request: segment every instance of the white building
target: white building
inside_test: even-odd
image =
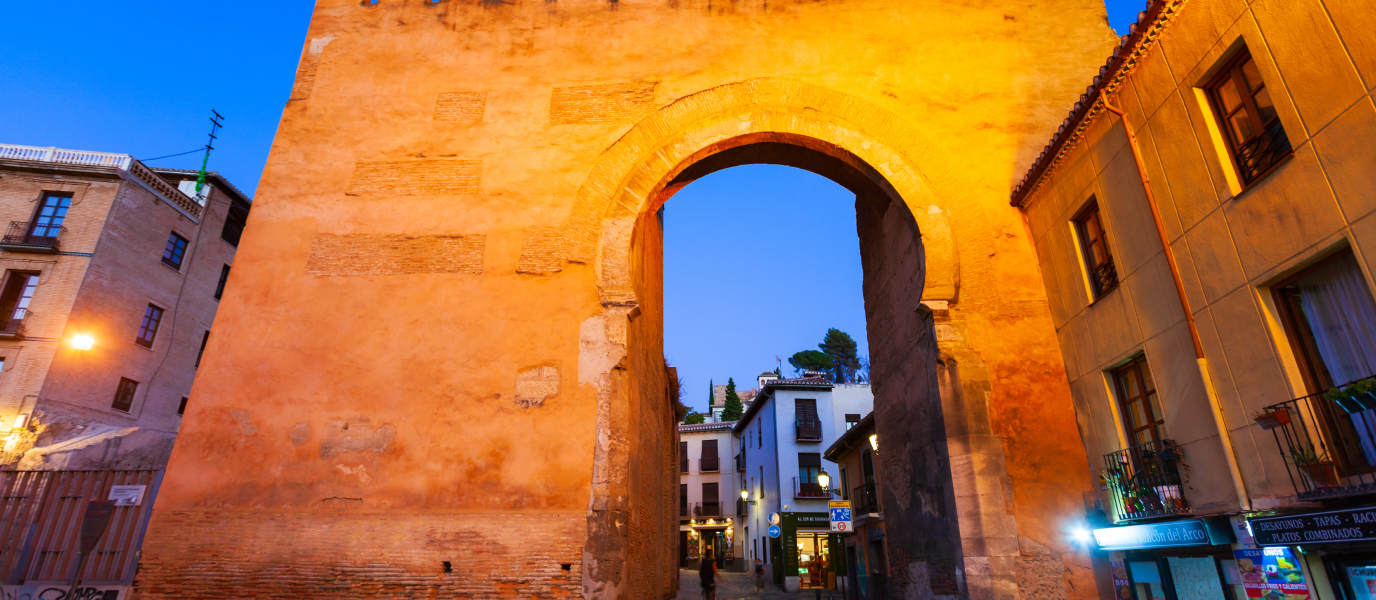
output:
[[[680,531],[679,539],[681,567],[697,568],[702,557],[709,555],[725,559],[725,568],[732,570],[744,570],[746,566],[741,554],[741,539],[736,528],[741,502],[737,477],[740,466],[736,458],[737,446],[732,431],[735,422],[722,423],[680,424],[680,495],[679,499]]]
[[[810,372],[808,377],[793,379],[774,379],[762,383],[762,390],[733,429],[745,465],[740,476],[749,496],[745,517],[737,517],[741,551],[749,563],[757,556],[767,563],[766,575],[789,590],[837,587],[836,557],[842,552],[838,534],[830,534],[827,508],[833,490],[843,489],[849,482],[841,481],[837,473],[827,473],[833,480],[825,482],[821,453],[873,408],[873,396],[869,384],[835,384]],[[779,537],[768,536],[771,524],[780,526]]]

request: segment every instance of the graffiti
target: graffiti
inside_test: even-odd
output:
[[[72,592],[70,586],[60,585],[0,585],[0,600],[122,600],[128,587],[124,586],[80,586]]]

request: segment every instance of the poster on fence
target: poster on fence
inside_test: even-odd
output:
[[[124,600],[127,595],[128,586],[108,585],[82,585],[69,595],[71,587],[67,585],[42,584],[44,585],[0,585],[0,600]]]
[[[1270,600],[1308,600],[1311,596],[1302,568],[1297,557],[1286,547],[1268,547],[1259,549],[1235,550],[1236,563],[1248,598],[1266,598]]]

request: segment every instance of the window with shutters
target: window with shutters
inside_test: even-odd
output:
[[[688,484],[684,483],[680,483],[680,517],[690,517],[688,503]]]
[[[719,472],[718,440],[704,440],[702,444],[699,471],[703,473]]]
[[[708,517],[716,517],[723,516],[720,509],[719,484],[715,482],[702,483],[702,500],[700,513],[695,516]]]
[[[818,417],[816,399],[795,399],[795,440],[799,441],[820,442],[822,437],[822,428]]]
[[[687,440],[680,443],[680,473],[689,473],[689,467],[688,444]]]
[[[6,280],[3,291],[0,295],[0,321],[4,326],[0,331],[0,337],[7,338],[22,338],[25,333],[25,326],[26,318],[30,313],[29,308],[41,276],[38,272],[12,271]]]
[[[217,301],[221,299],[226,285],[230,270],[230,265],[223,265],[222,269],[215,293],[213,298]]]
[[[846,422],[846,430],[849,430],[858,424],[862,417],[861,415],[857,414],[845,414]]]
[[[1290,142],[1282,126],[1268,88],[1262,78],[1258,67],[1248,51],[1244,50],[1224,67],[1216,78],[1206,86],[1210,102],[1243,186],[1247,186],[1263,177],[1292,153]]]

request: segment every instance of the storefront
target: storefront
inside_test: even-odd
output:
[[[730,519],[718,519],[694,520],[680,527],[681,544],[684,555],[680,562],[683,567],[692,568],[699,566],[702,558],[710,556],[720,560],[722,568],[727,563],[734,561],[734,537]]]
[[[1243,600],[1250,596],[1242,586],[1243,578],[1239,564],[1245,561],[1249,571],[1253,568],[1252,560],[1239,558],[1238,553],[1259,551],[1235,551],[1232,546],[1234,539],[1227,519],[1195,519],[1097,529],[1092,533],[1100,549],[1109,551],[1113,577],[1118,597],[1123,600]]]
[[[779,548],[782,552],[783,560],[777,563],[776,580],[784,585],[786,591],[797,591],[803,589],[830,589],[836,587],[836,568],[842,546],[839,535],[830,532],[829,514],[824,513],[781,513],[781,538]]]
[[[1249,519],[1249,524],[1256,543],[1268,550],[1281,549],[1300,552],[1300,560],[1307,562],[1309,579],[1313,580],[1311,584],[1332,590],[1332,597],[1347,600],[1376,600],[1376,506],[1351,509]]]

